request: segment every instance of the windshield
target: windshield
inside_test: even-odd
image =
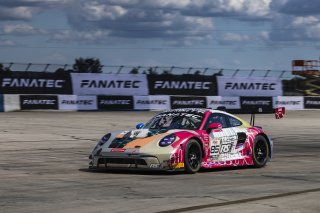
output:
[[[203,118],[203,114],[198,113],[198,114],[179,112],[165,112],[167,113],[162,113],[158,115],[153,118],[146,124],[144,128],[153,129],[167,129],[165,130],[174,129],[180,129],[195,130],[199,128],[201,124],[201,122]]]

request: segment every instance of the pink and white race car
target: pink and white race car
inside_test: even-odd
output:
[[[253,116],[251,124],[234,115],[228,113],[224,111],[208,109],[188,109],[176,109],[163,112],[157,115],[144,125],[139,123],[136,130],[112,132],[105,135],[98,143],[92,152],[90,156],[89,168],[93,169],[104,168],[125,168],[159,170],[184,170],[188,173],[195,173],[202,168],[214,168],[251,165],[258,168],[265,166],[272,156],[273,144],[272,140],[268,137],[261,127],[254,126],[254,118]],[[277,110],[277,118],[282,117],[284,112]]]

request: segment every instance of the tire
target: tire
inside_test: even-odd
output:
[[[253,151],[252,156],[254,165],[256,168],[260,168],[265,166],[269,159],[269,154],[270,152],[268,142],[265,137],[264,137],[260,135],[256,136],[253,146]]]
[[[199,171],[202,165],[202,149],[198,141],[192,139],[188,141],[186,145],[184,155],[184,159],[185,169],[186,173],[193,174]]]

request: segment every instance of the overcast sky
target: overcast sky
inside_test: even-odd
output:
[[[320,0],[314,0],[85,0],[0,0],[0,62],[22,62],[72,64],[77,57],[98,57],[104,65],[120,65],[204,67],[222,68],[290,70],[291,59],[318,59],[320,55]]]

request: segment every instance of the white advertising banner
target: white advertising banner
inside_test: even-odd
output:
[[[218,107],[224,107],[227,109],[240,109],[240,98],[238,97],[230,97],[212,96],[207,96],[207,107],[210,108],[215,109]]]
[[[73,94],[78,95],[148,95],[148,88],[147,79],[146,75],[142,74],[138,74],[134,75],[130,74],[106,74],[84,73],[71,73],[72,82],[73,86]]]
[[[284,107],[288,110],[303,110],[304,108],[304,102],[303,97],[291,96],[280,96],[276,97],[273,97],[273,106],[274,108],[279,107]]]
[[[96,96],[85,96],[67,95],[59,95],[58,100],[59,98],[59,110],[73,111],[82,110],[97,110],[97,100]]]
[[[217,76],[218,88],[218,95],[221,96],[282,96],[283,92],[282,91],[282,83],[280,79],[274,78],[252,77],[248,78],[240,77],[235,77]]]
[[[154,96],[134,96],[134,109],[137,110],[165,110],[170,109],[170,97],[168,96],[160,95],[156,95]]]
[[[19,95],[4,95],[4,111],[6,112],[13,111],[17,111],[21,110],[20,102],[20,98]]]

